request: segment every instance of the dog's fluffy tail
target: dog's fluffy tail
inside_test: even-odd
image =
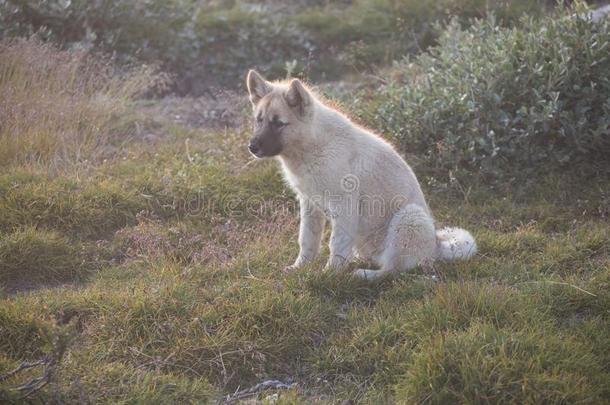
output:
[[[469,232],[463,229],[454,227],[447,227],[436,231],[439,254],[439,258],[443,260],[464,259],[471,257],[477,252],[477,246],[474,238]]]

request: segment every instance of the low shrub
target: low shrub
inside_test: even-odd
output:
[[[494,1],[470,0],[443,0],[432,2],[423,2],[416,0],[356,0],[347,7],[330,4],[325,7],[311,8],[296,14],[294,18],[313,40],[317,50],[322,56],[322,62],[333,59],[340,59],[344,68],[349,67],[358,71],[369,70],[376,65],[386,65],[406,54],[413,54],[424,50],[435,43],[439,34],[438,23],[446,23],[454,15],[463,25],[468,25],[471,18],[482,18],[491,13],[495,13],[502,24],[513,25],[522,14],[539,15],[545,8],[544,0],[530,1],[524,0],[510,1],[500,0]]]
[[[569,167],[575,171],[608,171],[610,151],[610,80],[607,74],[610,69],[610,24],[606,21],[595,25],[586,19],[552,16],[540,20],[524,19],[520,28],[502,28],[492,18],[475,23],[471,28],[463,29],[455,20],[439,39],[439,45],[413,60],[408,59],[395,66],[400,78],[391,81],[372,102],[377,105],[373,114],[363,112],[364,116],[397,141],[404,151],[420,155],[437,176],[446,178],[449,171],[459,169],[478,172],[493,179],[509,174],[526,176],[560,167]]]

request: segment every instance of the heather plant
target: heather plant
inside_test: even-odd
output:
[[[606,21],[595,24],[586,19],[566,16],[549,16],[538,21],[527,17],[519,28],[501,28],[493,18],[476,22],[472,27],[463,29],[455,20],[440,38],[438,46],[414,59],[407,59],[394,66],[398,73],[373,101],[377,106],[374,113],[365,115],[400,144],[403,150],[421,156],[436,175],[447,177],[448,172],[462,169],[479,172],[490,178],[516,174],[531,175],[542,170],[569,166],[574,172],[607,172],[610,152],[610,80],[607,74],[610,70],[610,24]]]

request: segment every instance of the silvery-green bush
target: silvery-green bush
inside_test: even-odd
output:
[[[517,174],[529,175],[533,173],[568,166],[583,172],[610,172],[610,26],[608,20],[596,23],[569,15],[523,20],[521,25],[513,28],[499,27],[493,18],[479,21],[465,30],[455,22],[450,24],[439,40],[438,45],[414,59],[404,61],[397,65],[398,77],[386,85],[374,101],[375,109],[367,118],[396,140],[405,152],[418,154],[437,175],[448,174],[450,170],[463,169],[493,178]]]

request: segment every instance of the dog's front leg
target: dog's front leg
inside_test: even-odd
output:
[[[330,250],[330,256],[325,269],[343,269],[349,262],[353,255],[353,248],[355,243],[358,224],[358,218],[348,213],[331,218],[332,229],[329,246]]]
[[[285,271],[291,271],[303,266],[313,261],[319,255],[325,223],[325,217],[322,211],[317,207],[315,203],[303,196],[300,200],[300,218],[299,241],[300,252],[294,264],[285,268]]]

